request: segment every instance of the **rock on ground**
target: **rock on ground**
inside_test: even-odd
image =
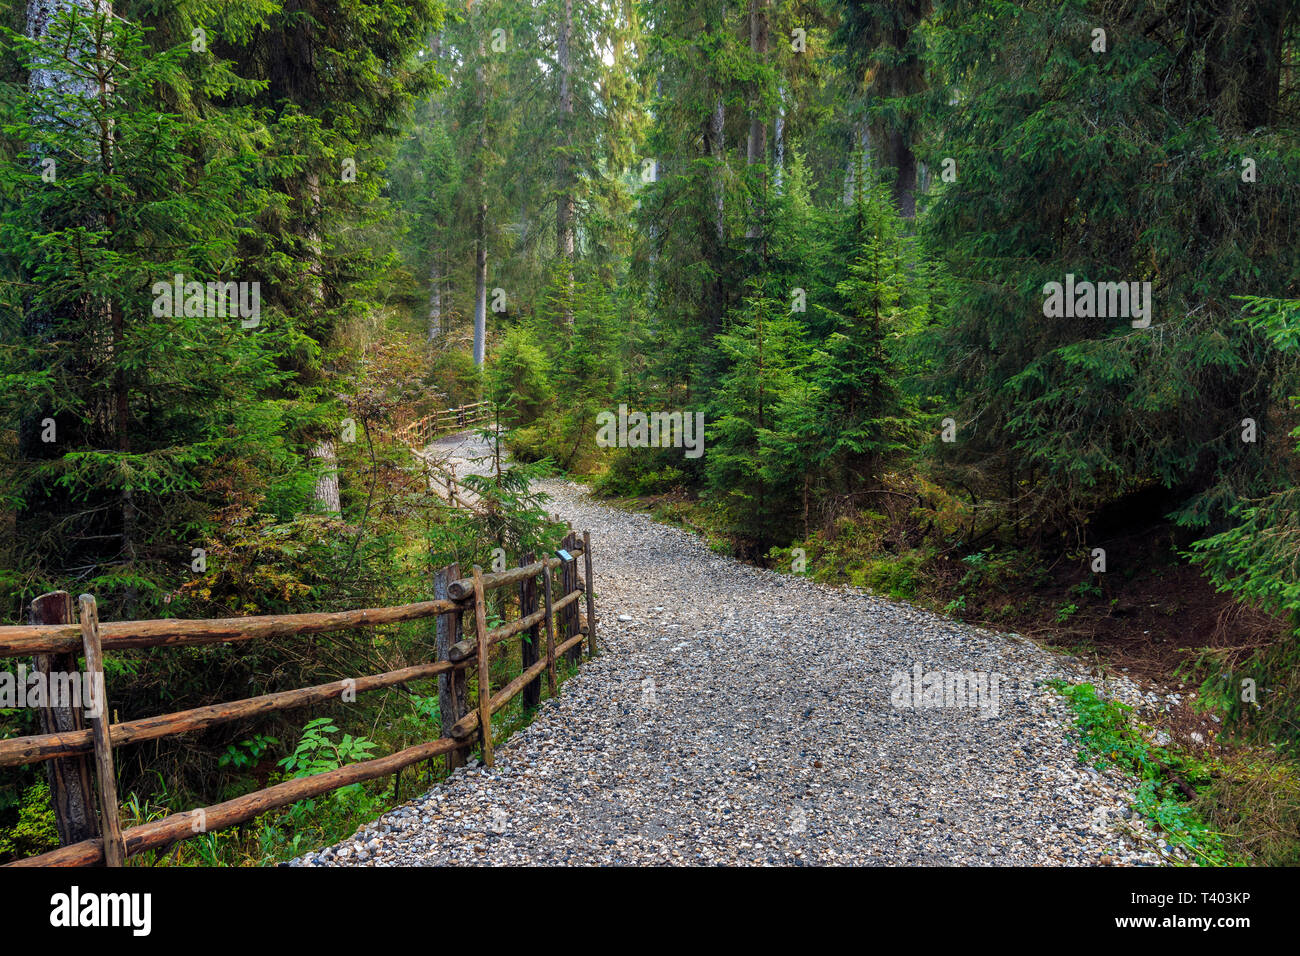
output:
[[[386,814],[344,843],[302,856],[291,865],[581,864],[803,864],[1072,865],[1161,863],[1160,843],[1129,810],[1135,781],[1082,766],[1068,735],[1072,714],[1046,681],[1088,679],[1077,662],[1012,635],[987,632],[899,602],[750,567],[715,554],[690,534],[590,500],[584,488],[562,481],[546,481],[551,510],[592,534],[601,650],[524,729],[496,749],[496,768],[463,768],[426,794]],[[997,709],[898,707],[891,702],[891,680],[920,664],[924,670],[1000,674]],[[447,441],[461,458],[472,455],[463,436]],[[1121,683],[1120,697],[1143,693]]]

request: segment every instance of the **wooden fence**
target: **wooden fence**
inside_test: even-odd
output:
[[[259,814],[362,781],[392,775],[417,762],[445,754],[449,767],[458,766],[477,742],[484,764],[493,765],[491,717],[521,692],[526,706],[538,706],[543,674],[553,695],[557,687],[556,660],[565,654],[576,664],[585,634],[589,655],[595,654],[596,636],[590,534],[569,532],[560,548],[571,557],[524,555],[519,568],[486,574],[476,565],[464,579],[454,564],[434,575],[434,600],[378,609],[205,620],[98,621],[96,601],[90,594],[79,597],[79,621],[72,622],[72,600],[66,592],[49,593],[33,601],[29,626],[0,627],[0,658],[31,658],[33,671],[48,675],[82,673],[96,689],[93,708],[43,706],[40,734],[0,740],[0,767],[46,762],[61,849],[13,862],[9,866],[123,864],[124,858],[253,819]],[[124,745],[187,733],[244,718],[295,709],[437,676],[443,736],[382,757],[283,782],[212,806],[121,829],[113,752]],[[103,681],[103,654],[132,648],[187,646],[279,638],[380,625],[435,617],[436,660],[398,670],[156,716],[110,724],[112,709]],[[521,634],[521,674],[493,692],[489,663],[494,646]],[[518,587],[520,618],[488,630],[486,594],[508,587]],[[471,707],[468,674],[477,675],[477,694]],[[466,639],[460,639],[466,616],[473,614],[473,625]],[[585,595],[585,623],[579,615],[578,600]],[[578,577],[577,558],[584,559],[585,580]],[[84,670],[77,669],[77,655],[84,655]],[[559,567],[558,597],[552,576]]]
[[[421,451],[414,450],[415,457],[425,465],[424,474],[429,490],[455,508],[464,508],[481,515],[486,513],[481,496],[473,489],[463,484],[456,474],[456,464],[451,461],[436,461]]]
[[[393,434],[396,439],[413,448],[423,448],[440,435],[452,433],[486,422],[493,416],[492,403],[485,401],[439,411],[414,420],[401,423],[394,428]]]
[[[435,412],[417,419],[409,416],[400,416],[391,432],[394,439],[409,446],[416,457],[425,467],[427,488],[455,508],[465,508],[483,515],[484,511],[480,495],[471,488],[465,486],[457,475],[455,462],[439,460],[425,450],[432,440],[442,434],[449,434],[489,420],[493,414],[493,404],[486,401]]]

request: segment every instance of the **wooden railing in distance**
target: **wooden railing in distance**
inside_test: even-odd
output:
[[[61,848],[14,862],[9,866],[121,864],[127,857],[250,820],[263,813],[358,782],[390,775],[418,762],[446,754],[449,768],[458,766],[477,740],[484,763],[493,763],[491,717],[522,691],[535,707],[543,671],[554,694],[556,658],[580,648],[585,629],[590,657],[595,648],[595,616],[589,534],[580,546],[571,532],[562,545],[574,560],[551,556],[509,570],[485,574],[476,565],[470,578],[461,578],[455,564],[435,574],[435,600],[378,609],[223,619],[99,622],[94,597],[81,595],[79,622],[71,622],[72,603],[65,591],[40,596],[32,604],[30,625],[0,628],[0,658],[32,658],[33,672],[73,674],[79,654],[86,660],[82,675],[95,690],[91,708],[83,709],[80,701],[43,708],[40,734],[0,740],[0,767],[46,762]],[[438,678],[442,736],[389,755],[290,780],[215,805],[184,812],[121,830],[113,760],[114,750],[125,745],[187,733],[249,717],[304,707],[433,677]],[[113,724],[103,679],[102,654],[131,648],[185,646],[275,638],[431,618],[436,618],[436,660],[392,671]],[[532,653],[521,647],[522,673],[493,693],[489,666],[494,646],[523,633]],[[486,594],[518,584],[521,617],[490,629],[486,626]],[[469,708],[468,672],[478,674],[476,708]],[[466,614],[474,614],[473,638],[458,641]],[[586,595],[586,627],[577,624],[577,601]],[[560,597],[553,599],[552,578],[560,568]],[[537,643],[541,626],[547,633],[545,657]],[[542,577],[544,600],[538,608],[536,579]],[[586,580],[577,578],[578,557],[584,560]],[[558,617],[560,640],[551,631]]]
[[[474,490],[462,484],[456,473],[455,461],[434,461],[417,451],[416,457],[423,462],[425,479],[429,490],[454,508],[464,508],[483,515],[485,511],[481,496]]]
[[[492,403],[485,401],[439,411],[400,425],[392,433],[397,440],[413,448],[423,448],[436,437],[472,427],[487,421],[492,417]]]

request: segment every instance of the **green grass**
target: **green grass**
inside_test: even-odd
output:
[[[1133,708],[1118,702],[1102,699],[1091,684],[1072,685],[1056,680],[1051,685],[1065,697],[1075,714],[1081,761],[1100,770],[1113,766],[1138,778],[1139,784],[1133,808],[1161,832],[1170,847],[1182,847],[1200,865],[1223,866],[1241,863],[1225,844],[1222,833],[1213,830],[1203,817],[1200,808],[1187,797],[1176,782],[1179,778],[1195,788],[1209,783],[1209,766],[1169,747],[1150,743],[1133,717]]]

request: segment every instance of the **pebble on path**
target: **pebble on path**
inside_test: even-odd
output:
[[[602,654],[584,664],[528,726],[497,748],[495,768],[463,768],[422,796],[393,810],[341,843],[297,858],[290,865],[603,865],[1150,865],[1164,863],[1157,838],[1131,810],[1135,780],[1081,766],[1070,733],[1072,713],[1046,682],[1094,680],[1079,662],[1016,637],[977,629],[903,603],[751,567],[715,554],[694,535],[591,500],[583,487],[550,479],[539,485],[552,499],[547,508],[592,534]],[[916,663],[925,671],[999,674],[997,708],[895,706],[899,674],[911,674]],[[1107,693],[1130,699],[1151,696],[1124,680],[1107,683]]]

